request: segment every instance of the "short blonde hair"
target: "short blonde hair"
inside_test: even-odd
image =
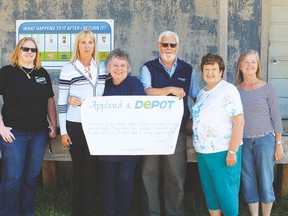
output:
[[[12,56],[10,60],[10,64],[15,67],[17,66],[21,68],[22,68],[22,65],[20,65],[19,61],[21,57],[20,55],[21,49],[21,48],[26,41],[32,41],[34,43],[37,50],[36,56],[34,60],[34,65],[35,69],[40,69],[42,67],[41,62],[40,53],[36,42],[35,39],[34,39],[30,37],[24,37],[18,42],[12,54]]]
[[[95,46],[94,47],[94,52],[93,52],[91,57],[94,59],[97,64],[99,63],[98,52],[97,53],[96,36],[91,31],[87,30],[82,30],[84,31],[79,32],[77,36],[76,37],[74,44],[73,50],[71,58],[71,62],[75,62],[76,60],[80,58],[80,54],[79,52],[78,45],[81,40],[85,38],[86,35],[89,35],[92,40],[93,41]]]

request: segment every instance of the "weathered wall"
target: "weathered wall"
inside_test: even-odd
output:
[[[261,12],[261,0],[242,0],[240,1],[229,1],[229,6],[228,29],[228,57],[227,61],[228,73],[227,80],[231,82],[233,81],[233,72],[236,66],[237,60],[240,54],[248,49],[252,49],[256,50],[260,53],[260,47],[261,43],[260,38]]]
[[[0,0],[0,68],[8,63],[15,45],[16,31],[16,20],[41,19],[114,19],[115,35],[115,47],[124,49],[130,53],[132,60],[132,75],[139,75],[141,67],[143,63],[158,56],[157,43],[158,37],[161,32],[167,30],[171,30],[177,32],[180,38],[180,44],[179,57],[190,63],[195,67],[198,79],[203,84],[199,67],[202,56],[210,52],[218,52],[218,25],[228,26],[227,65],[228,79],[231,83],[236,60],[240,53],[245,50],[252,48],[260,51],[260,26],[261,0]],[[228,4],[228,23],[218,23],[219,9],[219,3]],[[52,78],[57,101],[57,95],[59,71],[49,71]],[[64,167],[59,167],[60,163],[56,165],[61,171],[57,174],[62,174],[60,179],[69,179]],[[68,167],[71,173],[71,163],[63,165]]]
[[[0,0],[0,12],[1,16],[0,29],[0,66],[8,64],[12,52],[15,46],[16,28],[16,20],[35,19],[114,19],[115,23],[115,48],[122,48],[130,53],[132,60],[132,75],[139,75],[140,69],[144,62],[158,56],[157,44],[158,35],[163,31],[170,30],[177,32],[180,38],[180,44],[179,57],[192,64],[196,68],[197,76],[201,81],[201,74],[199,70],[199,66],[202,56],[209,52],[217,52],[217,36],[219,5],[219,1],[225,1],[228,5],[228,59],[227,64],[228,80],[232,81],[234,67],[236,60],[241,52],[249,48],[252,48],[260,51],[260,30],[261,0],[185,0],[114,0],[45,0]],[[59,71],[53,74],[54,84],[57,84],[57,78]]]

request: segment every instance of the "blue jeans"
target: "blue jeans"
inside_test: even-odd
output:
[[[242,161],[241,184],[241,189],[243,197],[246,203],[250,204],[259,202],[268,203],[274,202],[275,198],[273,186],[274,174],[274,165],[275,139],[272,134],[265,135],[267,136],[256,138],[243,138]]]
[[[23,131],[11,130],[16,139],[11,143],[7,143],[0,137],[0,147],[2,155],[1,184],[0,182],[0,216],[18,216],[20,213],[24,216],[34,216],[34,202],[37,179],[37,177],[41,169],[42,162],[48,140],[48,130],[44,130],[36,133],[22,132]]]
[[[130,160],[113,162],[105,161],[102,162],[103,167],[104,179],[104,207],[106,216],[129,216],[131,208],[132,201],[133,189],[134,177],[138,160],[136,159]]]

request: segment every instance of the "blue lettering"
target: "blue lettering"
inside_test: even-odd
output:
[[[143,106],[143,102],[139,100],[136,101],[135,109],[139,109]]]
[[[159,101],[155,101],[157,100],[153,101],[152,102],[151,110],[152,109],[155,107],[159,106]]]
[[[157,108],[164,109],[166,108],[171,109],[173,104],[174,103],[176,102],[172,100],[164,101],[160,101],[156,100],[150,101],[149,100],[145,101],[137,100],[135,105],[135,109],[139,109],[143,108],[146,109],[153,109]]]

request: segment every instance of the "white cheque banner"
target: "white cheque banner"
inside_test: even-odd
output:
[[[91,155],[160,155],[173,154],[175,150],[177,140],[183,113],[183,101],[176,97],[170,96],[104,96],[102,97],[95,97],[86,99],[81,107],[81,117],[82,125]]]

